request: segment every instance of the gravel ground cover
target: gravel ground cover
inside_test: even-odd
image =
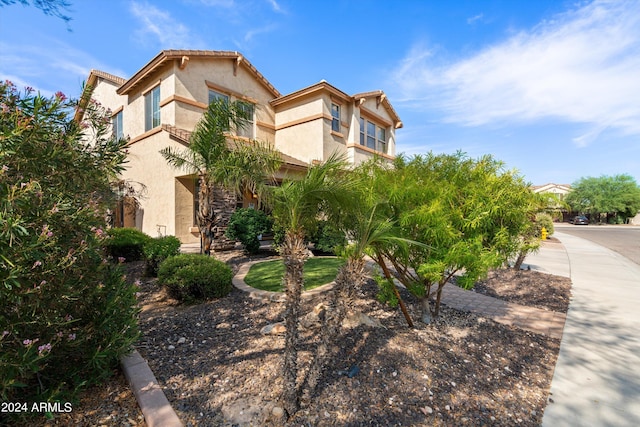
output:
[[[400,311],[377,302],[375,284],[369,281],[358,293],[356,306],[359,311],[381,322],[382,327],[362,326],[345,328],[334,358],[311,401],[304,404],[289,425],[320,426],[540,426],[559,349],[559,340],[502,325],[483,317],[443,307],[440,318],[428,326],[417,322],[415,329],[409,329]],[[140,316],[141,338],[137,348],[148,362],[178,415],[187,426],[265,426],[278,424],[273,412],[282,387],[280,375],[284,337],[276,335],[262,335],[263,326],[283,320],[283,303],[256,301],[235,288],[228,297],[193,306],[179,305],[168,297],[153,279],[141,277],[141,265],[130,264],[128,276],[130,280],[141,279],[139,298],[142,309]],[[475,291],[521,304],[565,312],[570,294],[570,280],[531,271],[517,272],[498,270],[477,286]],[[103,421],[110,412],[109,402],[113,397],[105,391],[127,387],[116,377],[98,392],[94,392],[61,423],[57,420],[45,425],[144,425],[139,416],[131,415],[124,423]],[[318,330],[302,330],[303,342],[300,351],[301,381],[313,356],[318,336]],[[239,250],[215,255],[235,268],[249,260]],[[419,319],[419,305],[409,294],[403,294],[413,318]],[[120,413],[135,414],[135,399],[130,394],[128,407],[119,409]],[[322,298],[304,302],[305,311],[311,311]],[[351,378],[343,373],[356,366],[359,372]]]

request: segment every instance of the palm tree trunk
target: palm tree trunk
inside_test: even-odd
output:
[[[307,249],[304,243],[304,232],[299,229],[287,232],[282,249],[283,262],[285,266],[284,285],[286,295],[285,320],[285,351],[283,367],[284,387],[282,398],[282,404],[287,418],[296,413],[299,408],[299,394],[297,384],[298,368],[297,364],[299,341],[299,322],[301,307],[301,296],[303,285],[303,268],[307,255]]]
[[[199,208],[197,214],[197,220],[201,238],[201,254],[210,255],[213,239],[213,228],[215,224],[215,215],[213,207],[214,197],[213,185],[207,180],[205,175],[200,175],[199,180]]]
[[[334,287],[329,304],[321,333],[320,342],[316,350],[316,354],[306,380],[307,385],[303,399],[305,403],[311,400],[321,376],[331,356],[330,348],[334,345],[339,334],[340,328],[348,310],[353,307],[354,293],[363,283],[365,276],[364,268],[365,264],[363,258],[349,258],[344,266],[340,269],[336,278]]]

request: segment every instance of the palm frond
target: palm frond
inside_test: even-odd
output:
[[[177,169],[184,170],[187,172],[200,174],[204,165],[202,159],[190,149],[178,150],[172,147],[167,147],[159,151],[160,153],[168,163],[168,164]]]

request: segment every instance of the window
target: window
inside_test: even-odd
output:
[[[221,99],[227,102],[229,102],[229,96],[213,90],[209,90],[209,103],[213,102],[214,100]]]
[[[240,110],[246,118],[239,119],[241,126],[238,126],[237,133],[238,136],[254,139],[254,113],[255,109],[253,104],[244,102],[239,104]]]
[[[145,131],[148,131],[160,125],[160,86],[158,85],[144,96],[145,100]]]
[[[119,112],[113,116],[112,120],[113,130],[113,136],[118,139],[120,139],[124,138],[123,125],[123,111]]]
[[[376,148],[376,126],[374,123],[367,121],[366,132],[367,132],[366,139],[366,145],[367,147],[375,150]]]
[[[386,131],[384,128],[378,127],[377,146],[376,150],[381,152],[386,153]]]
[[[385,153],[387,152],[386,128],[381,127],[370,121],[366,121],[364,118],[360,118],[360,145]]]
[[[341,131],[340,116],[340,106],[332,103],[331,105],[332,125],[332,131],[339,132]]]

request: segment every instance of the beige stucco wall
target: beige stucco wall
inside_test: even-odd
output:
[[[127,167],[122,176],[123,178],[142,183],[146,186],[146,192],[140,200],[140,208],[136,214],[136,227],[152,236],[157,236],[159,225],[163,234],[178,236],[184,242],[197,242],[197,238],[190,234],[188,228],[191,224],[193,216],[193,189],[177,180],[176,177],[186,174],[168,165],[159,152],[163,148],[168,146],[179,150],[184,149],[183,145],[171,140],[166,132],[158,132],[130,146]],[[180,207],[175,203],[180,202]]]
[[[157,75],[149,79],[128,94],[123,116],[123,126],[125,134],[134,139],[145,132],[145,114],[144,95],[160,83],[161,123],[166,124],[175,125],[175,107],[173,103],[166,103],[166,100],[174,93],[175,79],[171,74],[171,70],[168,66]]]
[[[322,144],[326,119],[325,101],[321,97],[314,97],[294,102],[277,108],[275,117],[276,123],[275,148],[293,157],[308,163],[325,158]]]
[[[104,107],[109,109],[112,113],[124,107],[127,101],[127,97],[119,95],[116,92],[118,85],[108,80],[102,78],[98,78],[94,88],[93,89],[93,98],[99,101]]]
[[[176,63],[172,66],[175,78],[175,95],[193,102],[192,104],[178,101],[170,103],[176,107],[175,118],[175,125],[180,128],[190,130],[195,127],[208,103],[209,89],[206,80],[220,87],[212,88],[230,96],[231,101],[242,99],[256,104],[254,122],[254,133],[257,139],[270,142],[274,141],[275,114],[268,102],[274,97],[267,88],[261,83],[242,65],[238,66],[234,76],[233,69],[234,60],[228,59],[209,60],[192,58],[184,69],[180,69]],[[257,126],[258,121],[267,125]]]

